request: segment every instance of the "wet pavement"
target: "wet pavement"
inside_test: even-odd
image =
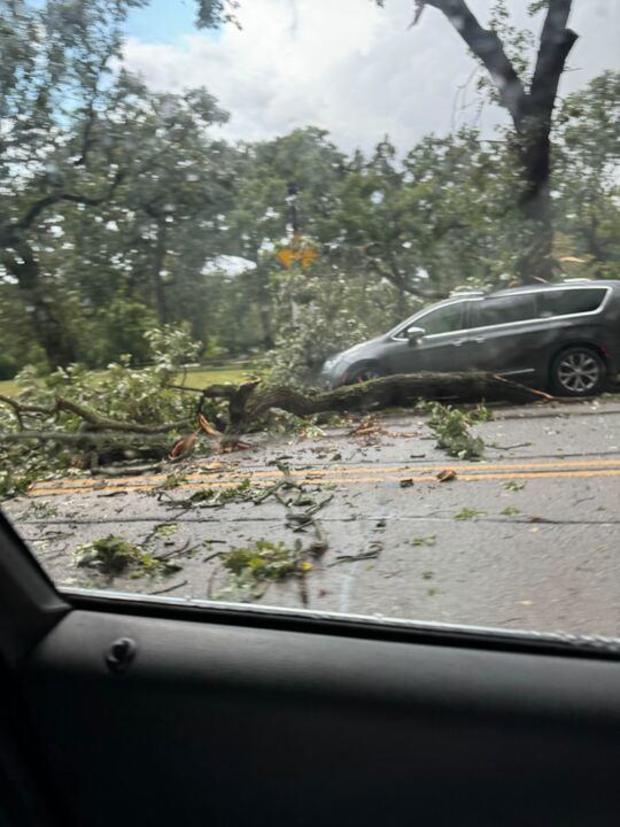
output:
[[[138,477],[53,480],[37,484],[29,495],[4,504],[4,509],[56,582],[67,587],[106,588],[182,598],[252,600],[251,592],[231,587],[231,575],[222,565],[220,552],[264,540],[302,548],[303,558],[311,562],[306,575],[270,584],[260,599],[260,604],[483,626],[619,636],[620,627],[620,402],[604,400],[496,409],[492,420],[474,428],[486,443],[484,459],[478,463],[452,459],[437,448],[423,416],[404,413],[381,415],[366,435],[351,434],[355,422],[305,438],[249,436],[253,450],[189,461],[163,469],[163,473]],[[75,564],[74,551],[79,545],[113,533],[178,563],[181,568],[169,576],[109,578]],[[243,501],[233,500],[217,507],[188,499],[198,491],[228,491],[244,483]],[[440,483],[436,474],[449,468],[457,472],[453,480]],[[163,487],[172,472],[181,484]],[[287,478],[289,485],[275,492],[273,486]],[[316,508],[311,520],[294,519]]]

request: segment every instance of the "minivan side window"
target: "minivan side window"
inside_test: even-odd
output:
[[[471,328],[490,326],[515,322],[537,318],[535,297],[532,293],[494,298],[485,299],[472,303],[471,310]]]
[[[547,291],[540,293],[538,297],[539,301],[538,316],[543,317],[558,316],[597,311],[606,295],[606,290],[602,288],[588,288],[567,290]]]
[[[456,302],[431,311],[414,323],[424,329],[427,335],[431,335],[450,332],[464,328],[464,302]]]

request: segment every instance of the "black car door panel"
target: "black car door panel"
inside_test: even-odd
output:
[[[57,793],[66,804],[69,822],[85,827],[115,824],[251,825],[382,824],[606,824],[620,797],[615,777],[620,750],[620,665],[615,663],[307,633],[80,611],[74,611],[36,648],[23,673],[23,686],[39,751]],[[135,642],[135,655],[124,671],[109,670],[105,656],[119,637]]]

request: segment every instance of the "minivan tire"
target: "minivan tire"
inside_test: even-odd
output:
[[[347,372],[346,383],[348,385],[354,384],[382,377],[386,374],[377,363],[369,362],[354,364]]]
[[[551,368],[551,383],[552,389],[557,395],[575,397],[586,397],[596,395],[602,392],[605,388],[607,373],[606,363],[597,351],[587,346],[576,345],[563,350],[554,358]]]

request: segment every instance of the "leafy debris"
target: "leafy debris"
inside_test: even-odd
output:
[[[454,480],[457,476],[457,472],[453,469],[444,469],[439,472],[436,476],[439,482],[446,482]]]
[[[483,406],[479,406],[470,413],[439,402],[431,402],[426,404],[425,408],[430,414],[427,424],[437,440],[437,447],[447,452],[449,456],[472,460],[483,457],[485,444],[481,437],[472,435],[470,431],[471,426],[488,418],[488,410]]]
[[[411,544],[416,547],[421,547],[425,546],[428,547],[436,545],[436,535],[430,535],[425,537],[424,536],[416,537],[411,540]]]
[[[523,481],[517,480],[510,480],[504,483],[504,488],[509,491],[514,492],[523,490],[527,484]]]
[[[458,512],[454,516],[455,519],[465,521],[474,519],[480,516],[485,516],[486,512],[472,508],[464,507]]]
[[[75,564],[79,567],[86,567],[96,569],[99,573],[112,577],[125,574],[135,577],[161,575],[167,575],[181,570],[183,566],[160,559],[150,552],[145,550],[121,537],[113,535],[108,536],[79,546],[74,553]]]

